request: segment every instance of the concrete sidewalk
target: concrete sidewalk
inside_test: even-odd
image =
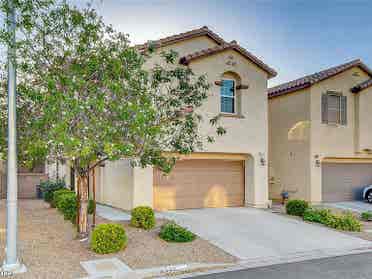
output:
[[[130,221],[131,217],[128,213],[122,210],[118,209],[108,206],[100,204],[97,204],[96,209],[96,214],[101,217],[111,221]]]

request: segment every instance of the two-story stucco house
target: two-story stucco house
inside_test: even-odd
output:
[[[320,202],[341,201],[361,198],[360,188],[372,183],[372,72],[361,60],[355,60],[348,63],[331,68],[269,89],[269,180],[270,198],[274,199],[279,198],[282,191],[288,191],[291,198],[305,199],[315,203]]]
[[[155,168],[132,168],[127,160],[105,163],[104,167],[98,167],[96,171],[96,189],[98,202],[125,209],[130,209],[139,205],[149,205],[158,210],[192,208],[238,206],[268,207],[268,144],[267,85],[268,79],[275,76],[276,72],[252,54],[240,46],[235,41],[227,42],[206,27],[154,41],[159,51],[172,49],[178,53],[180,58],[179,63],[191,68],[197,74],[206,74],[211,87],[208,99],[200,109],[205,120],[221,114],[221,125],[227,130],[227,134],[217,138],[215,143],[206,145],[204,150],[182,158],[177,163],[170,175],[166,176]],[[210,123],[206,120],[201,126],[201,130],[206,132],[211,131]],[[147,63],[155,63],[157,57]],[[138,47],[145,48],[146,44]]]

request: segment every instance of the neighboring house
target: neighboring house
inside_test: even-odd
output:
[[[207,28],[207,26],[199,29],[151,42],[157,46],[159,51],[172,49],[180,55],[180,63],[191,68],[197,74],[206,74],[211,87],[208,99],[200,110],[205,119],[201,126],[201,130],[205,135],[213,131],[209,124],[209,119],[217,115],[221,115],[221,125],[226,128],[227,134],[217,138],[215,143],[206,145],[204,150],[188,156],[183,156],[169,176],[154,168],[132,168],[128,160],[122,160],[115,162],[107,162],[96,170],[96,187],[97,201],[127,210],[139,205],[149,205],[158,210],[211,207],[245,206],[268,207],[268,170],[267,163],[268,149],[267,80],[276,75],[275,71],[233,41],[229,43]],[[155,58],[147,63],[152,66],[159,59]],[[138,48],[147,48],[146,43]]]
[[[358,59],[348,63],[325,70],[269,89],[269,178],[270,198],[279,200],[281,191],[289,191],[290,197],[305,199],[314,203],[350,200],[361,198],[360,189],[364,186],[372,183],[372,71]]]

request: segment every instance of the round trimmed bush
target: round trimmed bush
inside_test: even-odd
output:
[[[60,196],[67,193],[74,193],[74,192],[68,189],[62,189],[58,190],[54,192],[53,193],[53,198],[50,204],[52,208],[53,207],[56,207]]]
[[[193,241],[196,237],[197,236],[185,228],[182,227],[173,222],[170,222],[163,225],[159,234],[159,237],[164,240],[170,242],[189,242]]]
[[[121,225],[117,224],[99,224],[93,231],[90,246],[93,251],[99,254],[105,254],[114,253],[119,251],[125,248],[127,243],[127,237],[124,229]]]
[[[65,220],[69,220],[74,223],[75,222],[77,207],[77,198],[75,192],[70,192],[72,193],[67,193],[61,194],[58,198],[57,205],[56,203],[57,208],[64,216]]]
[[[297,216],[303,217],[304,214],[307,208],[309,208],[309,203],[303,200],[290,200],[286,205],[286,210],[287,214]]]
[[[131,225],[138,228],[142,228],[147,230],[152,229],[155,225],[155,216],[154,212],[152,208],[147,206],[141,206],[134,208],[131,212]]]

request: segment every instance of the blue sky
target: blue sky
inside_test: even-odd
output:
[[[236,40],[243,46],[279,72],[278,77],[270,80],[270,86],[283,82],[333,66],[359,57],[372,68],[372,1],[364,0],[325,0],[321,1],[315,0],[308,1],[284,0],[232,0],[228,1],[220,0],[102,0],[96,2],[95,6],[106,22],[111,23],[117,29],[129,34],[132,41],[138,43],[186,31],[206,25],[219,34],[227,41]],[[81,5],[85,0],[70,0]]]

